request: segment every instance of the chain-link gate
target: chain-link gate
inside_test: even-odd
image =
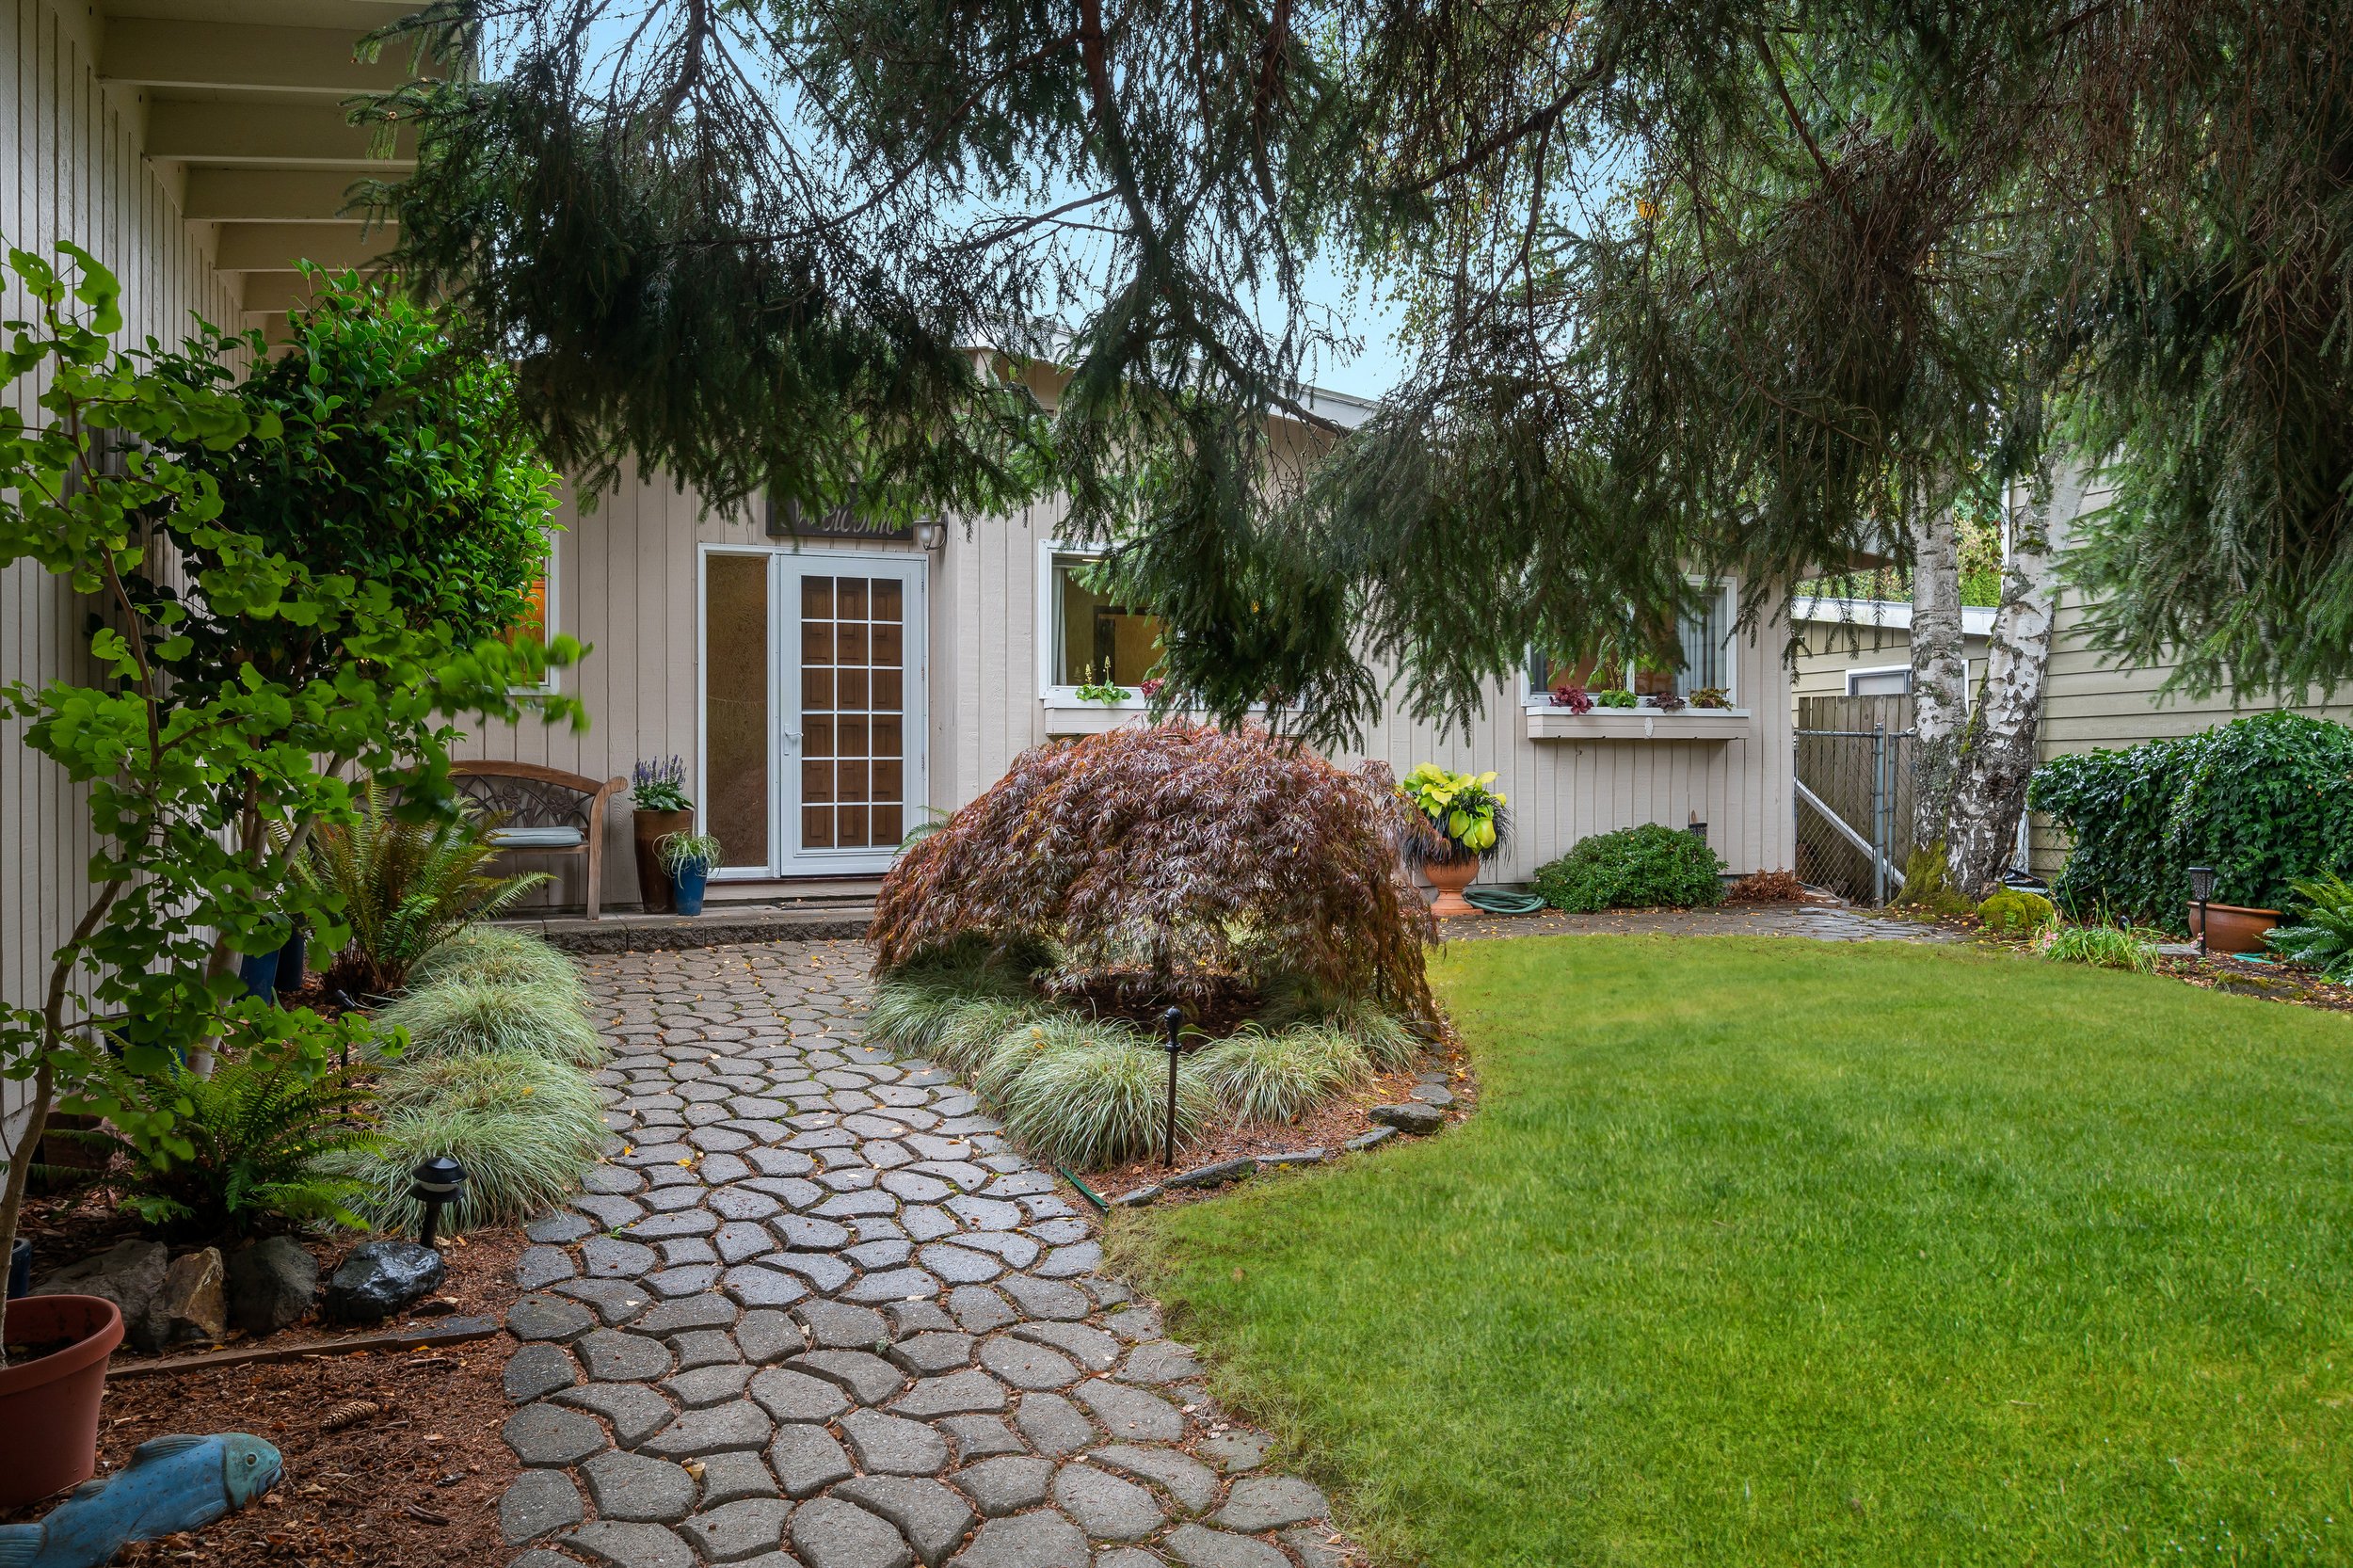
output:
[[[1898,893],[1912,847],[1912,703],[1908,696],[1801,698],[1794,760],[1797,873],[1802,880],[1835,892],[1852,902],[1883,905]]]

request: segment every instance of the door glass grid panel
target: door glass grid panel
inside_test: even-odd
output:
[[[893,848],[904,835],[904,742],[902,705],[904,684],[904,586],[895,578],[803,575],[800,579],[802,716],[801,841],[805,849]]]

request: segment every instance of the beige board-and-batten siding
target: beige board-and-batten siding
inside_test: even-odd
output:
[[[187,334],[195,312],[216,322],[234,323],[239,302],[211,266],[212,227],[184,221],[175,168],[143,159],[145,103],[139,92],[102,90],[96,72],[92,17],[85,6],[60,10],[34,0],[0,0],[0,91],[7,99],[5,152],[0,152],[0,232],[9,245],[56,261],[58,241],[78,243],[115,271],[122,282],[125,323],[115,342],[128,350],[152,335],[169,344]],[[69,783],[56,764],[25,748],[24,721],[0,719],[0,992],[11,1005],[37,1003],[44,991],[52,954],[88,905],[86,866],[96,846],[87,820],[87,792]],[[0,570],[0,681],[90,680],[87,621],[93,606],[31,563]],[[29,422],[42,381],[28,376],[6,392],[8,404]],[[16,320],[32,315],[31,303],[12,281],[0,297],[0,313]],[[0,1104],[12,1113],[24,1100],[23,1084],[0,1082]]]
[[[1511,848],[1487,879],[1519,882],[1585,835],[1644,823],[1707,822],[1712,843],[1736,872],[1788,867],[1793,858],[1788,769],[1790,718],[1786,673],[1776,654],[1785,632],[1778,624],[1738,644],[1735,685],[1747,714],[1733,739],[1530,740],[1522,701],[1499,688],[1468,734],[1441,741],[1434,727],[1387,718],[1340,761],[1377,758],[1401,774],[1425,760],[1465,771],[1497,770],[1518,825]],[[586,510],[565,504],[551,592],[554,629],[595,645],[589,658],[559,680],[586,705],[592,723],[583,734],[534,723],[492,728],[460,746],[459,755],[530,760],[600,778],[628,773],[637,758],[679,755],[694,765],[700,741],[698,581],[704,547],[778,548],[756,516],[707,514],[692,492],[625,471],[621,487]],[[1022,751],[1069,730],[1070,709],[1048,704],[1042,685],[1040,567],[1044,548],[1062,539],[1062,501],[1048,496],[1008,516],[950,523],[943,547],[928,553],[929,806],[952,810],[994,783]],[[609,907],[639,901],[626,808],[608,820],[603,897]],[[557,876],[541,902],[569,907],[584,902],[578,860],[538,862]],[[850,549],[926,554],[913,546],[809,539],[782,547],[817,554]],[[720,899],[817,889],[808,883],[716,883]],[[1659,728],[1670,734],[1677,715],[1660,715]]]

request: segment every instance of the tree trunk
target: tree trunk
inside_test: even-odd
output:
[[[1960,571],[1957,525],[1948,506],[1916,507],[1909,523],[1913,559],[1913,610],[1911,636],[1914,739],[1913,744],[1913,855],[1931,851],[1945,840],[1947,814],[1958,776],[1966,704],[1966,663],[1960,596]]]
[[[1984,692],[1969,722],[1945,828],[1949,878],[1956,888],[1974,902],[1992,890],[2010,858],[2030,777],[2039,759],[2038,735],[2055,619],[2057,568],[2055,535],[2079,508],[2088,477],[2062,451],[2047,454],[2036,472],[2025,505],[2014,514],[2000,603],[1992,629]]]

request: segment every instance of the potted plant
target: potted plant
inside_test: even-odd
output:
[[[1417,866],[1438,893],[1431,911],[1440,917],[1469,916],[1478,911],[1462,896],[1482,861],[1500,851],[1508,826],[1506,797],[1490,788],[1497,776],[1493,770],[1478,776],[1455,773],[1426,762],[1416,767],[1398,785],[1399,793],[1415,808],[1412,815],[1416,831],[1406,836],[1403,850],[1409,863]]]
[[[633,768],[632,787],[633,849],[638,871],[643,906],[650,913],[672,908],[672,886],[664,871],[658,846],[664,839],[694,832],[694,807],[684,789],[685,769],[681,759],[675,755],[667,760],[640,760]]]
[[[710,834],[674,833],[662,838],[657,846],[658,856],[671,885],[677,914],[698,917],[702,912],[710,870],[719,863],[722,847],[717,838]]]

